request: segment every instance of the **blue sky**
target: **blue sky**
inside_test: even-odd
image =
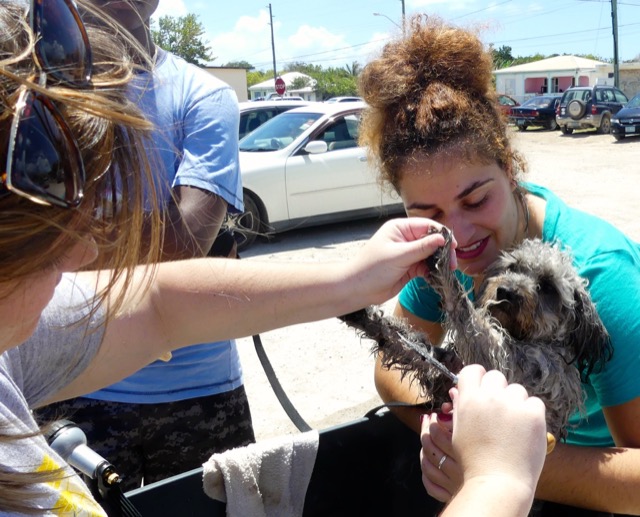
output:
[[[605,58],[613,58],[611,1],[591,0],[541,0],[535,1],[499,0],[492,2],[477,0],[404,0],[406,16],[416,13],[436,15],[458,25],[465,26],[481,24],[483,40],[496,46],[510,45],[514,56],[525,56],[537,53],[590,53]],[[357,61],[363,65],[393,36],[398,34],[402,11],[402,0],[325,0],[310,2],[298,0],[271,0],[277,68],[286,62],[301,61],[327,66],[342,66]],[[154,17],[166,14],[176,16],[195,13],[206,30],[206,38],[216,59],[211,64],[220,66],[230,61],[247,61],[262,70],[272,70],[271,30],[269,23],[269,0],[234,0],[224,2],[207,0],[162,0]],[[619,56],[621,61],[633,59],[640,54],[640,0],[618,0]]]

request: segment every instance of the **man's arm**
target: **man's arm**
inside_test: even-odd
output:
[[[227,211],[227,204],[225,200],[210,192],[194,187],[179,186],[173,190],[175,201],[169,205],[164,231],[164,239],[162,251],[162,259],[166,261],[206,256],[217,236]]]

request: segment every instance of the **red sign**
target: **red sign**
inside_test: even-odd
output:
[[[276,92],[278,95],[282,95],[285,93],[286,89],[286,85],[284,81],[281,77],[277,77],[275,81],[275,88]]]

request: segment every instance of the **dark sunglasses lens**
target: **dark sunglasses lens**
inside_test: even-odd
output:
[[[13,149],[11,169],[11,185],[22,192],[60,206],[76,206],[82,198],[82,186],[84,182],[84,172],[79,152],[70,136],[63,120],[55,108],[48,99],[42,99],[29,92],[24,106],[18,115],[19,119]]]
[[[45,72],[54,78],[67,84],[76,85],[86,84],[91,78],[92,67],[91,50],[86,32],[76,8],[71,0],[34,0],[31,13],[32,19],[32,27],[37,39],[35,49],[40,65]]]

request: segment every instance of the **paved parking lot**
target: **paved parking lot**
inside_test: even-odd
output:
[[[263,334],[262,339],[282,384],[302,416],[314,427],[320,429],[357,418],[380,402],[372,382],[372,359],[369,353],[369,344],[360,341],[353,331],[344,327],[336,318],[319,322],[294,326]],[[514,143],[530,163],[529,180],[550,187],[570,204],[611,221],[640,242],[640,137],[616,143],[611,135],[600,135],[590,132],[577,132],[570,136],[544,130],[530,129],[523,133],[513,132]],[[371,220],[284,233],[270,243],[258,243],[244,254],[244,260],[319,261],[341,256],[346,257],[377,229],[382,221]],[[238,340],[246,381],[246,385],[258,440],[296,431],[279,405],[268,384],[249,338]]]

